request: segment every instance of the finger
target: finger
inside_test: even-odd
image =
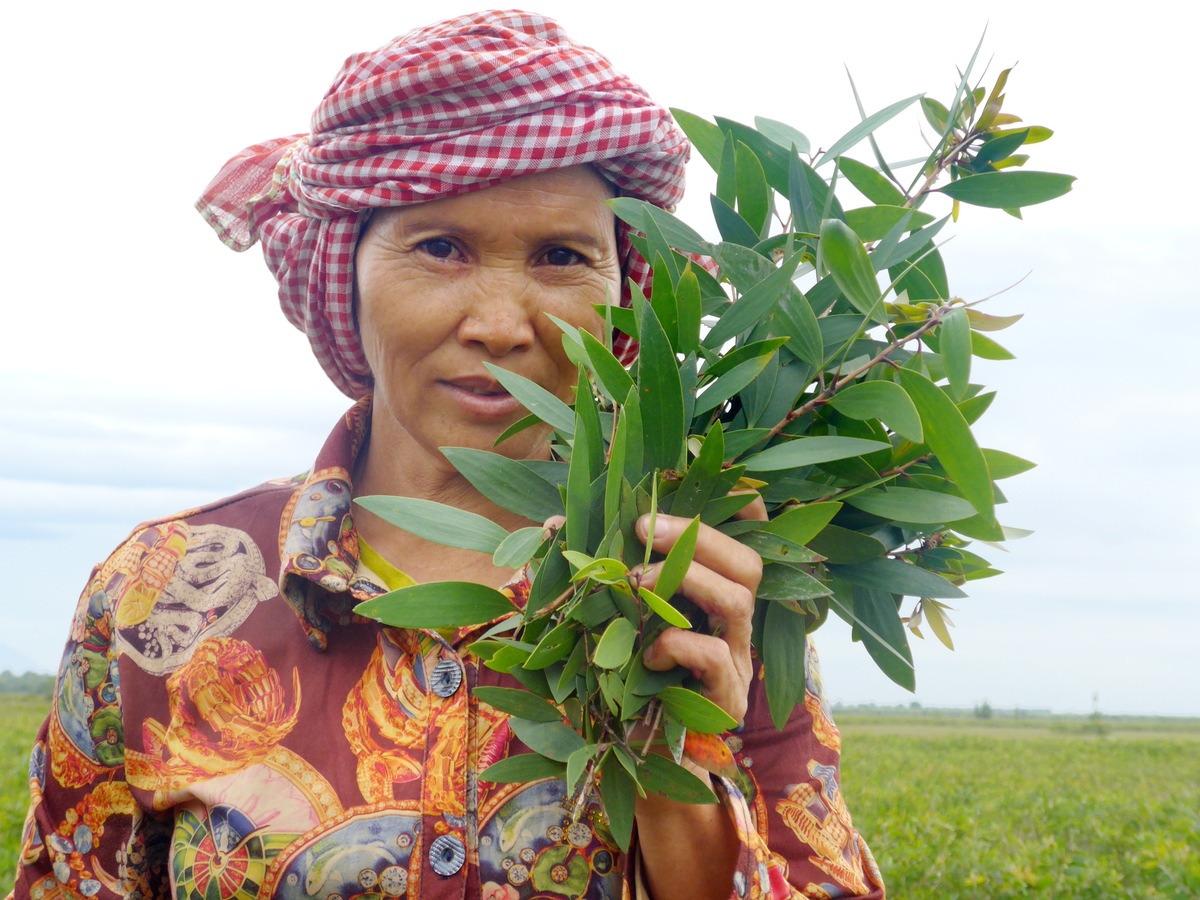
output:
[[[765,502],[761,495],[755,492],[755,498],[749,504],[738,511],[734,514],[734,518],[741,520],[754,520],[767,521],[768,517]],[[740,494],[743,492],[731,492],[731,495],[736,494]]]
[[[737,666],[728,644],[719,638],[675,628],[667,628],[646,650],[643,657],[644,665],[651,670],[664,671],[679,665],[687,668],[703,685],[702,694],[722,708],[739,723],[744,720],[748,704],[749,675]]]
[[[714,635],[727,644],[739,670],[748,676],[751,667],[750,656],[754,594],[747,586],[731,580],[700,564],[694,562],[685,574],[678,592],[693,602],[708,615],[709,625]],[[642,573],[641,583],[653,590],[661,569],[661,563],[657,563]]]
[[[754,594],[762,575],[762,560],[756,552],[710,526],[701,522],[693,560],[731,580],[744,585]],[[658,514],[655,520],[652,548],[661,553],[667,553],[692,520],[685,518]],[[648,514],[638,518],[636,527],[639,536],[644,542],[647,538],[650,519]]]

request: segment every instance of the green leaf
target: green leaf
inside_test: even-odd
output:
[[[806,543],[809,547],[819,553],[832,563],[854,563],[881,557],[887,550],[879,540],[870,536],[831,524],[826,527],[821,533]]]
[[[544,699],[523,690],[490,686],[479,686],[473,690],[473,694],[480,700],[496,709],[521,718],[539,722],[554,722],[562,720],[562,713]]]
[[[893,103],[863,120],[832,144],[822,155],[815,165],[819,168],[827,162],[835,159],[858,143],[920,98],[919,94]]]
[[[756,116],[754,120],[756,129],[770,140],[784,148],[792,147],[799,153],[808,154],[810,150],[810,143],[808,137],[788,124],[764,117]]]
[[[987,464],[992,480],[999,480],[1015,476],[1036,467],[1035,463],[1003,451],[984,448],[982,452]]]
[[[568,436],[574,433],[574,415],[567,404],[547,390],[529,379],[490,363],[484,362],[484,367],[499,381],[501,385],[527,409],[552,427]]]
[[[673,544],[661,566],[655,584],[655,591],[660,597],[668,598],[674,595],[679,589],[693,558],[699,531],[699,518],[693,518]]]
[[[565,764],[573,752],[586,745],[583,739],[574,729],[562,722],[536,722],[512,717],[509,721],[510,727],[517,738],[534,752],[548,758]]]
[[[666,687],[658,695],[665,710],[678,718],[688,729],[705,733],[718,733],[736,727],[737,722],[720,707],[700,694],[682,687]]]
[[[760,239],[759,235],[745,219],[731,206],[718,195],[714,194],[709,197],[714,220],[723,241],[750,248],[758,244]]]
[[[827,269],[841,292],[856,309],[871,320],[882,324],[885,320],[880,290],[872,264],[861,241],[846,223],[836,219],[826,219],[822,221],[818,251],[818,267]]]
[[[617,669],[623,666],[630,657],[637,632],[635,626],[622,616],[613,620],[605,630],[596,646],[592,660],[596,667],[604,669]]]
[[[565,778],[568,794],[573,794],[583,776],[588,764],[596,753],[596,744],[589,744],[574,751],[568,759]]]
[[[795,564],[810,564],[822,561],[822,557],[814,551],[778,535],[759,531],[739,535],[735,538],[741,543],[753,549],[766,561],[781,562]]]
[[[977,206],[1002,209],[1020,208],[1052,200],[1067,193],[1076,179],[1069,175],[1021,170],[1013,171],[990,172],[964,177],[939,189],[943,193],[958,201]]]
[[[831,593],[829,587],[813,576],[794,566],[785,564],[769,564],[764,567],[763,577],[757,595],[762,599],[777,601],[812,599],[827,596]]]
[[[994,519],[993,493],[991,480],[984,457],[963,415],[945,393],[925,377],[909,369],[901,369],[899,373],[902,385],[912,399],[920,414],[926,443],[935,454],[963,495],[986,521]],[[996,532],[999,540],[998,526]]]
[[[580,331],[580,339],[588,359],[596,375],[598,385],[607,398],[614,403],[621,403],[634,386],[634,382],[627,369],[621,364],[607,347],[588,332]]]
[[[682,517],[692,517],[700,514],[713,494],[722,470],[725,452],[723,427],[719,420],[702,442],[700,451],[689,467],[673,497],[670,513]]]
[[[731,305],[709,332],[703,342],[706,347],[715,348],[749,328],[768,315],[791,285],[791,279],[801,260],[802,253],[795,253]]]
[[[681,109],[672,107],[669,112],[687,136],[693,146],[715,172],[720,169],[722,154],[726,139],[725,135],[720,127],[700,117]]]
[[[923,212],[898,206],[877,205],[875,206],[846,210],[846,222],[863,242],[873,242],[882,240],[892,229],[905,222],[904,231],[913,231],[935,221],[933,216]]]
[[[507,531],[487,518],[441,503],[415,498],[376,495],[356,498],[355,502],[393,525],[427,540],[443,545],[492,554],[509,536]]]
[[[639,328],[641,335],[641,342],[637,373],[641,417],[644,439],[644,466],[652,470],[677,469],[679,465],[685,430],[683,392],[677,361],[665,334],[651,306],[634,297],[635,306],[640,305]]]
[[[804,700],[806,685],[806,623],[803,617],[795,615],[779,604],[769,603],[766,610],[763,631],[762,668],[771,718],[777,730],[782,731],[796,705]]]
[[[703,313],[703,302],[699,279],[696,273],[700,267],[688,263],[681,275],[676,290],[676,302],[678,321],[678,340],[675,344],[681,354],[697,353],[699,348],[701,321]]]
[[[736,150],[737,196],[737,206],[740,214],[757,234],[762,235],[770,214],[770,194],[761,162],[752,150],[746,144],[739,141]]]
[[[641,598],[652,611],[669,624],[689,631],[692,627],[688,619],[671,605],[667,600],[645,587],[639,586],[638,593]]]
[[[923,433],[920,417],[914,404],[902,387],[894,382],[882,381],[866,381],[853,384],[836,393],[828,403],[844,415],[857,420],[879,419],[887,424],[898,434],[915,443],[923,442]]]
[[[663,795],[679,802],[694,804],[716,804],[718,800],[710,787],[693,773],[665,757],[650,753],[644,760],[640,772],[640,783],[646,790]]]
[[[971,350],[972,354],[983,359],[998,361],[1004,361],[1016,358],[1013,354],[997,342],[983,334],[972,331],[970,336]]]
[[[775,331],[789,340],[788,349],[798,358],[816,368],[824,364],[824,348],[820,324],[809,302],[797,287],[793,284],[784,294],[776,309],[773,322]]]
[[[763,532],[778,535],[799,545],[806,545],[824,529],[843,505],[839,502],[822,502],[792,508],[773,518],[761,528]]]
[[[966,311],[961,307],[956,307],[945,315],[938,329],[939,349],[949,382],[949,395],[956,401],[963,399],[969,383],[972,351],[972,338]]]
[[[813,187],[817,183],[824,187],[824,180],[796,155],[792,154],[789,159],[788,178],[788,197],[793,220],[792,225],[796,232],[806,234],[817,234],[820,226],[820,209]]]
[[[606,201],[617,217],[628,223],[634,228],[647,234],[653,229],[659,230],[668,245],[684,252],[708,255],[712,249],[712,244],[704,239],[688,225],[670,213],[649,202],[629,197],[620,197]]]
[[[441,447],[441,452],[470,483],[483,494],[498,505],[534,522],[542,522],[553,516],[564,514],[565,510],[557,487],[532,474],[530,470],[519,462],[496,453],[468,448]]]
[[[479,780],[494,783],[529,783],[551,778],[563,778],[565,771],[563,764],[536,753],[526,753],[507,757],[490,766],[479,774]]]
[[[478,583],[445,581],[411,585],[362,602],[353,609],[356,613],[394,627],[432,629],[482,624],[517,611],[509,597],[495,589]]]
[[[566,657],[574,650],[579,634],[575,626],[570,622],[562,622],[543,635],[533,652],[524,663],[524,667],[531,670],[543,669]]]
[[[896,683],[911,691],[915,690],[915,677],[910,648],[895,602],[890,593],[854,586],[851,591],[852,599],[850,609],[845,605],[841,592],[836,592],[831,601],[832,608],[855,626],[855,634],[860,637],[869,654],[884,673]]]
[[[850,496],[845,499],[847,504],[881,518],[907,523],[922,524],[937,524],[955,521],[975,515],[975,509],[969,502],[953,495],[945,493],[901,487],[894,487],[886,489],[875,489]]]
[[[820,463],[860,456],[881,450],[890,449],[890,445],[882,442],[838,436],[815,436],[797,438],[785,443],[778,444],[743,460],[748,472],[760,472],[799,468]]]
[[[918,597],[955,598],[966,597],[965,593],[942,576],[912,564],[889,558],[877,558],[865,562],[849,565],[831,565],[830,569],[838,578],[853,584],[889,593]]]
[[[702,394],[697,397],[693,415],[702,416],[722,406],[758,377],[769,362],[770,357],[765,356],[745,361],[707,386]]]
[[[507,536],[495,550],[493,556],[493,562],[497,567],[506,568],[518,568],[526,564],[533,556],[544,540],[544,529],[539,526],[531,526],[516,530]]]
[[[904,193],[875,168],[848,157],[842,156],[837,160],[838,168],[858,191],[875,204],[898,207],[902,206],[905,201]],[[848,218],[851,211],[847,211]]]
[[[600,790],[605,814],[608,820],[610,831],[618,847],[627,851],[631,843],[635,807],[637,796],[637,785],[624,768],[616,753],[610,751],[601,768]]]

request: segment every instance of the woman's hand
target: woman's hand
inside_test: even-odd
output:
[[[693,560],[678,591],[707,613],[710,634],[670,626],[646,649],[643,660],[648,669],[663,671],[678,665],[689,669],[702,683],[702,693],[740,723],[744,720],[752,674],[751,653],[752,614],[763,567],[759,554],[710,526],[700,524]],[[689,523],[689,519],[657,514],[652,549],[667,554]],[[738,514],[738,518],[766,520],[766,508],[761,497],[757,497]],[[662,563],[647,568],[641,582],[652,590]],[[645,542],[650,519],[646,514],[635,524],[640,538]]]
[[[678,664],[687,668],[702,682],[702,693],[741,723],[745,717],[752,675],[751,656],[752,615],[763,566],[758,553],[711,527],[701,524],[693,560],[678,591],[707,613],[710,634],[672,627],[665,631],[646,649],[643,659],[647,668],[664,671]],[[651,794],[636,801],[640,870],[649,894],[657,900],[701,900],[708,897],[723,900],[731,895],[740,844],[731,818],[723,806],[680,803],[659,795]],[[669,551],[690,522],[685,518],[657,515],[652,547],[661,554]],[[766,519],[766,508],[760,496],[739,513],[739,518]],[[651,589],[662,564],[654,564],[643,575],[644,583]],[[636,524],[639,536],[646,541],[649,517],[644,515]],[[707,780],[708,774],[684,758],[684,765],[696,775]]]

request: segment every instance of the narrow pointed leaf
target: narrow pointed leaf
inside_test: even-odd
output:
[[[691,623],[683,614],[671,606],[669,602],[644,586],[639,586],[638,593],[641,598],[652,611],[669,624],[687,630],[692,628]]]
[[[550,778],[560,778],[564,776],[565,768],[563,764],[537,753],[525,753],[508,757],[490,766],[478,775],[481,781],[496,783],[531,783]]]
[[[618,847],[627,851],[631,843],[637,792],[637,785],[624,768],[615,752],[609,752],[602,766],[600,785],[601,797],[611,833]]]
[[[949,383],[949,393],[952,399],[957,401],[964,398],[970,377],[972,350],[972,340],[969,323],[965,308],[957,307],[947,313],[938,328],[939,348]]]
[[[503,568],[517,568],[526,564],[532,557],[544,540],[544,529],[538,525],[519,529],[508,535],[494,551],[493,560],[494,565]]]
[[[958,598],[966,596],[964,592],[940,575],[912,564],[889,558],[879,558],[856,564],[829,566],[840,579],[856,585],[890,593],[919,597]]]
[[[782,296],[791,286],[791,278],[801,260],[802,253],[795,253],[764,279],[742,295],[720,319],[704,339],[705,346],[715,348],[749,328],[770,313]]]
[[[819,261],[830,273],[839,289],[850,303],[860,312],[874,321],[882,323],[884,319],[882,312],[881,293],[872,264],[861,241],[846,223],[836,219],[827,219],[822,222],[819,249]]]
[[[798,616],[778,604],[772,603],[767,606],[763,635],[763,670],[769,710],[776,729],[782,731],[797,704],[804,700],[806,681],[806,623],[804,617]]]
[[[955,200],[972,205],[991,208],[1006,209],[1020,208],[1052,200],[1069,192],[1076,177],[1062,174],[1021,170],[1017,171],[989,172],[962,178],[938,189]]]
[[[631,654],[634,641],[637,635],[636,627],[623,617],[614,619],[605,630],[597,644],[592,661],[595,666],[604,669],[618,669],[627,662]]]
[[[877,441],[838,436],[815,436],[798,438],[773,447],[742,460],[748,472],[762,472],[796,468],[869,454],[881,450],[890,449],[890,445]]]
[[[986,521],[995,517],[992,484],[985,459],[963,415],[945,393],[925,377],[909,369],[900,369],[901,384],[912,399],[920,414],[926,443],[935,454],[963,495]]]
[[[922,443],[923,433],[920,417],[915,405],[901,386],[893,382],[883,381],[869,381],[854,384],[836,394],[830,399],[829,404],[848,417],[861,420],[878,419],[886,423],[898,434],[915,443]]]
[[[675,469],[679,467],[685,429],[683,391],[676,359],[662,327],[649,304],[644,302],[641,306],[640,322],[641,342],[637,379],[644,440],[644,465],[651,469]]]
[[[562,712],[545,700],[524,690],[491,686],[479,686],[473,690],[474,695],[482,701],[496,709],[521,718],[539,722],[554,722],[562,720]]]
[[[640,772],[640,783],[646,790],[663,795],[680,802],[695,804],[707,804],[719,802],[710,787],[690,771],[663,757],[656,754],[649,754],[643,762]]]
[[[969,502],[951,494],[901,487],[876,489],[849,496],[845,502],[849,505],[885,519],[914,524],[941,524],[975,516],[975,509]]]
[[[903,193],[881,173],[872,167],[848,157],[842,156],[837,161],[838,168],[858,191],[875,204],[895,206],[902,206],[905,200]],[[851,211],[847,211],[848,217]]]
[[[533,751],[558,762],[566,763],[573,752],[586,745],[583,739],[573,728],[563,722],[535,722],[518,718],[509,719],[509,726],[518,739]]]
[[[723,709],[698,693],[682,687],[667,687],[659,693],[664,709],[679,719],[687,728],[707,733],[716,733],[734,728],[738,724]]]
[[[799,153],[808,154],[810,150],[810,141],[804,134],[788,124],[764,117],[756,116],[754,120],[756,129],[773,142],[785,148],[792,147]]]
[[[495,365],[485,362],[484,365],[508,392],[520,402],[529,411],[557,430],[567,435],[574,434],[574,415],[569,406],[553,394],[529,379]]]
[[[415,498],[388,496],[368,496],[355,499],[356,503],[394,525],[420,537],[443,545],[492,554],[510,536],[503,528],[485,517],[441,503]]]
[[[608,348],[591,334],[585,331],[580,331],[581,343],[595,373],[601,390],[609,400],[615,403],[621,403],[628,394],[629,390],[634,387],[634,382],[628,371],[616,358]]]
[[[699,518],[694,518],[686,527],[672,546],[660,568],[654,589],[660,597],[669,598],[677,592],[692,561],[699,532]]]
[[[432,582],[409,586],[360,603],[355,608],[356,613],[394,627],[431,629],[481,624],[517,611],[510,598],[496,589],[472,582]]]
[[[543,522],[552,516],[564,514],[565,510],[557,487],[532,474],[530,470],[519,462],[496,453],[468,448],[442,447],[441,452],[475,488],[498,505],[534,522]]]
[[[837,158],[843,153],[847,151],[920,98],[920,94],[893,103],[863,120],[832,144],[822,155],[816,164],[818,168],[828,162]]]

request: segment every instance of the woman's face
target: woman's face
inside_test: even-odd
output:
[[[599,335],[603,322],[592,306],[620,296],[620,272],[609,186],[588,167],[577,167],[521,177],[456,197],[375,213],[359,243],[356,258],[358,327],[375,382],[372,446],[378,437],[388,441],[389,453],[425,455],[445,467],[438,446],[490,448],[497,435],[527,413],[482,366],[485,361],[522,375],[568,401],[578,373],[563,351],[560,330],[547,313]],[[528,429],[497,448],[511,458],[544,454],[546,429]]]

